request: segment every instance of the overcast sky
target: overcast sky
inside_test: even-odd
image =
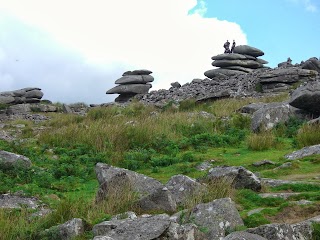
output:
[[[223,42],[235,39],[238,45],[247,44],[265,51],[264,59],[270,62],[269,66],[273,67],[290,56],[294,63],[313,57],[320,57],[320,44],[318,44],[320,35],[319,0],[202,0],[53,0],[0,0],[0,92],[29,87],[40,87],[44,93],[43,99],[48,99],[54,102],[73,103],[77,102],[94,103],[112,102],[117,95],[105,95],[106,91],[115,86],[114,82],[126,71],[138,69],[150,69],[155,79],[152,90],[163,88],[168,89],[171,82],[177,81],[183,84],[195,78],[204,78],[203,72],[212,68],[211,57],[223,52]]]

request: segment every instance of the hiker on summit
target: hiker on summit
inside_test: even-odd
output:
[[[230,42],[228,40],[223,44],[225,45],[223,45],[225,49],[224,53],[231,53],[229,46],[230,48]]]
[[[234,47],[235,49],[236,43],[234,39],[233,42],[231,49],[231,53],[235,52],[234,51]]]

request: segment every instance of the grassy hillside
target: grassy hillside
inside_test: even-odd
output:
[[[0,170],[0,193],[23,191],[28,196],[36,196],[55,211],[46,217],[29,221],[30,210],[23,208],[19,210],[0,210],[0,239],[38,239],[38,233],[42,230],[64,222],[74,217],[79,217],[88,221],[88,230],[95,224],[110,218],[111,215],[131,209],[138,211],[133,205],[135,197],[129,191],[120,196],[116,194],[99,205],[95,204],[94,200],[98,185],[94,171],[95,163],[102,162],[129,169],[155,178],[164,183],[173,175],[182,174],[195,178],[203,176],[205,172],[196,170],[196,165],[208,160],[215,166],[222,165],[243,166],[254,172],[259,172],[261,177],[281,179],[314,181],[320,171],[320,156],[314,156],[296,161],[288,168],[274,169],[286,162],[283,156],[301,147],[320,143],[319,125],[308,126],[298,119],[292,119],[286,124],[280,124],[272,131],[255,134],[250,131],[250,117],[241,115],[236,111],[241,107],[253,102],[266,102],[281,101],[287,98],[287,94],[274,97],[255,99],[227,99],[199,104],[192,100],[182,102],[179,107],[170,103],[162,110],[136,103],[132,103],[128,108],[118,107],[95,108],[89,111],[87,116],[55,113],[47,114],[52,120],[37,124],[30,121],[21,120],[8,123],[7,129],[15,132],[17,123],[25,125],[20,134],[20,139],[11,143],[0,141],[0,149],[25,155],[34,163],[30,170],[14,169]],[[222,190],[228,188],[222,195],[231,197],[236,202],[248,228],[277,220],[302,219],[320,211],[319,199],[320,187],[307,184],[289,185],[273,189],[263,188],[264,191],[273,192],[277,191],[302,192],[302,194],[295,196],[293,200],[305,199],[315,201],[311,206],[292,206],[289,202],[282,199],[264,199],[249,190],[233,190],[228,183],[213,183],[216,191],[197,199],[190,200],[191,205],[199,201],[208,201],[220,197]],[[275,161],[276,166],[255,167],[250,164],[265,159]],[[284,213],[293,208],[300,215],[284,217]],[[261,207],[265,208],[262,212],[247,216],[248,211]],[[90,239],[89,233],[77,239]]]

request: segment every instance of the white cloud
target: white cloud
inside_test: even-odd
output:
[[[50,39],[43,48],[42,52],[38,51],[39,59],[42,53],[50,53],[56,56],[55,62],[67,55],[63,62],[68,65],[73,60],[74,68],[69,67],[67,71],[58,62],[54,68],[50,56],[46,56],[47,62],[51,62],[50,68],[33,70],[58,77],[68,72],[69,79],[65,79],[65,94],[76,96],[81,92],[81,87],[88,88],[94,88],[98,82],[100,92],[87,91],[86,102],[97,100],[92,96],[101,94],[102,98],[106,98],[104,94],[121,74],[123,71],[143,68],[152,70],[155,81],[152,89],[169,88],[171,82],[178,81],[183,84],[190,81],[194,78],[204,78],[203,72],[212,68],[210,57],[223,52],[222,44],[228,39],[235,39],[238,45],[247,43],[246,37],[238,24],[211,18],[204,18],[203,15],[206,11],[206,6],[204,0],[140,0],[85,0],[81,1],[77,0],[30,0],[26,1],[16,0],[0,0],[0,11],[16,18],[25,23],[19,28],[29,28],[33,31],[38,31]],[[40,83],[44,86],[52,86],[45,91],[55,92],[58,88],[50,85],[49,78],[44,79],[35,79],[32,85]],[[72,72],[80,67],[87,71],[81,75],[87,75],[88,79],[82,77],[78,80],[72,79]],[[42,36],[32,40],[31,48],[42,44]],[[101,79],[101,74],[105,74],[105,86],[102,93],[103,83]],[[25,39],[20,39],[16,44],[21,44]],[[99,69],[99,77],[94,73]],[[61,96],[61,101],[65,101],[65,97]],[[64,45],[64,49],[56,47]],[[55,50],[47,50],[51,47]],[[8,27],[5,31],[10,31]],[[32,54],[32,50],[27,54]],[[58,52],[60,57],[56,57]],[[77,68],[74,64],[79,64]],[[31,32],[29,35],[34,36]]]

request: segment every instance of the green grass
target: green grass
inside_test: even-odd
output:
[[[110,199],[98,205],[94,201],[98,186],[94,170],[95,163],[101,162],[127,168],[155,178],[165,184],[173,175],[182,174],[195,178],[202,178],[207,173],[194,169],[199,163],[214,159],[213,167],[219,165],[242,166],[254,172],[259,172],[262,177],[297,180],[314,180],[320,171],[320,156],[312,156],[293,162],[293,167],[286,169],[273,169],[286,162],[284,155],[293,152],[296,148],[317,140],[317,127],[307,127],[295,119],[290,120],[288,124],[279,124],[273,132],[254,134],[250,132],[250,118],[236,113],[240,107],[253,102],[269,102],[287,98],[287,95],[280,95],[273,98],[249,99],[226,99],[199,104],[193,100],[183,101],[178,109],[169,105],[162,110],[135,103],[126,108],[116,107],[94,108],[85,116],[51,113],[47,114],[52,120],[39,124],[49,128],[36,136],[33,129],[34,123],[30,121],[16,121],[12,124],[22,124],[26,126],[21,137],[30,140],[8,143],[0,140],[0,149],[24,155],[30,158],[34,165],[29,170],[15,169],[0,169],[0,193],[23,190],[27,195],[39,197],[44,203],[57,211],[43,219],[32,223],[28,221],[29,211],[25,209],[11,212],[0,211],[0,239],[37,239],[39,233],[44,229],[66,221],[73,217],[79,217],[85,219],[91,227],[98,222],[109,219],[111,215],[134,208],[134,196],[129,194],[124,197],[114,196],[113,203]],[[190,206],[202,201],[209,201],[216,198],[229,196],[235,200],[248,228],[269,222],[267,217],[282,211],[286,201],[278,198],[263,199],[250,190],[231,191],[224,183],[220,181],[211,189],[220,191],[209,191],[203,195],[190,198]],[[266,190],[275,191],[287,191],[304,192],[291,198],[295,200],[306,199],[319,202],[320,189],[316,186],[302,184]],[[251,164],[266,159],[276,162],[275,166],[253,167]],[[266,207],[261,213],[249,217],[245,216],[248,211],[260,207]],[[211,118],[201,117],[198,111],[205,111],[215,116]],[[76,239],[92,238],[89,229],[85,235]],[[119,203],[114,198],[126,200]],[[13,126],[8,126],[9,130],[14,130]],[[230,190],[225,192],[220,189]]]

